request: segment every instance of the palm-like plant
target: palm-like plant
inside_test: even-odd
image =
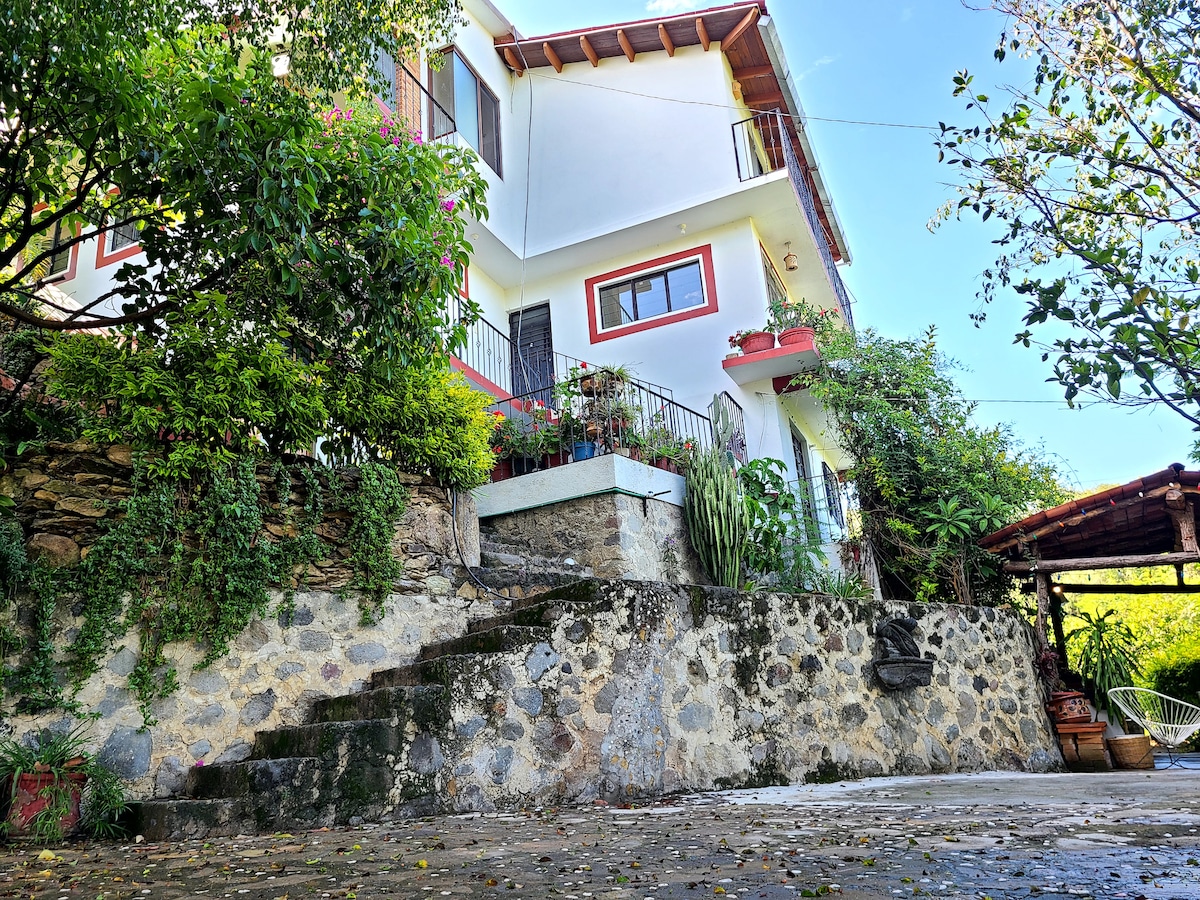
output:
[[[1134,676],[1141,673],[1136,661],[1137,642],[1129,628],[1117,618],[1116,610],[1110,609],[1102,614],[1095,615],[1082,611],[1072,614],[1084,623],[1067,634],[1068,644],[1078,647],[1078,671],[1091,686],[1097,705],[1102,705],[1108,710],[1110,721],[1119,722],[1119,710],[1108,700],[1108,691],[1117,687],[1132,686]]]

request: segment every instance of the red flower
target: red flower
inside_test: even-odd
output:
[[[584,370],[588,369],[587,368],[587,363],[585,362],[581,362],[580,364],[580,368]]]

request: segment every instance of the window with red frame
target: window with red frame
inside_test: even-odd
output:
[[[718,311],[713,281],[711,247],[705,246],[588,279],[585,284],[589,303],[588,314],[592,342],[598,341]]]

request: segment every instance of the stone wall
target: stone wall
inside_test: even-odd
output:
[[[559,601],[544,610],[553,634],[533,647],[448,663],[451,725],[438,739],[439,791],[452,807],[465,812],[525,804],[651,797],[671,792],[871,776],[1004,769],[1044,771],[1061,767],[1061,757],[1043,706],[1043,692],[1031,664],[1033,645],[1029,628],[1014,611],[937,605],[859,604],[827,596],[745,595],[722,589],[611,582],[582,582],[554,592]],[[874,673],[875,627],[892,617],[918,617],[917,643],[934,664],[932,685],[898,691],[885,691]]]
[[[411,662],[423,645],[462,635],[469,621],[493,613],[492,602],[456,597],[453,588],[458,560],[446,491],[418,477],[404,477],[410,492],[409,508],[396,533],[392,548],[405,562],[405,572],[378,625],[362,627],[355,597],[341,598],[339,590],[351,577],[343,561],[349,552],[337,539],[346,532],[347,513],[331,509],[317,531],[327,540],[328,553],[309,570],[308,586],[296,594],[290,621],[274,610],[235,639],[228,654],[203,670],[197,668],[205,649],[194,645],[171,645],[166,653],[178,669],[181,688],[152,707],[158,723],[146,729],[126,680],[136,660],[137,633],[128,633],[74,698],[81,714],[98,714],[89,738],[128,783],[135,797],[165,796],[181,789],[186,769],[201,762],[245,758],[256,730],[303,722],[313,701],[358,690],[373,670]],[[120,514],[114,502],[128,496],[132,464],[128,448],[113,447],[100,454],[85,444],[50,444],[45,453],[13,460],[0,481],[0,493],[14,497],[30,555],[44,555],[51,564],[72,564],[89,551],[104,520]],[[12,713],[14,697],[5,696],[3,731],[20,735],[38,727],[62,727],[69,720],[61,711],[34,715]],[[471,498],[460,497],[457,535],[468,563],[479,564],[478,527]],[[69,598],[62,602],[55,623],[60,642],[71,640],[82,622],[71,614]],[[278,514],[267,517],[266,530],[280,533],[283,518]]]
[[[485,523],[505,544],[543,556],[569,557],[601,578],[704,584],[710,583],[689,541],[682,507],[673,503],[615,492],[608,492],[487,518]],[[664,553],[664,543],[670,540],[678,561],[675,573],[669,572]]]

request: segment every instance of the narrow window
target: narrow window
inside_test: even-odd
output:
[[[70,264],[71,248],[65,248],[57,250],[63,243],[67,239],[61,222],[55,225],[51,241],[51,248],[57,251],[49,259],[49,265],[46,277],[52,277],[65,273],[68,269]]]
[[[769,306],[787,300],[787,290],[765,250],[761,248],[763,268],[766,280]]]
[[[449,58],[431,75],[432,111],[435,138],[457,132],[497,174],[502,174],[498,100],[459,54],[452,49],[445,52]]]

